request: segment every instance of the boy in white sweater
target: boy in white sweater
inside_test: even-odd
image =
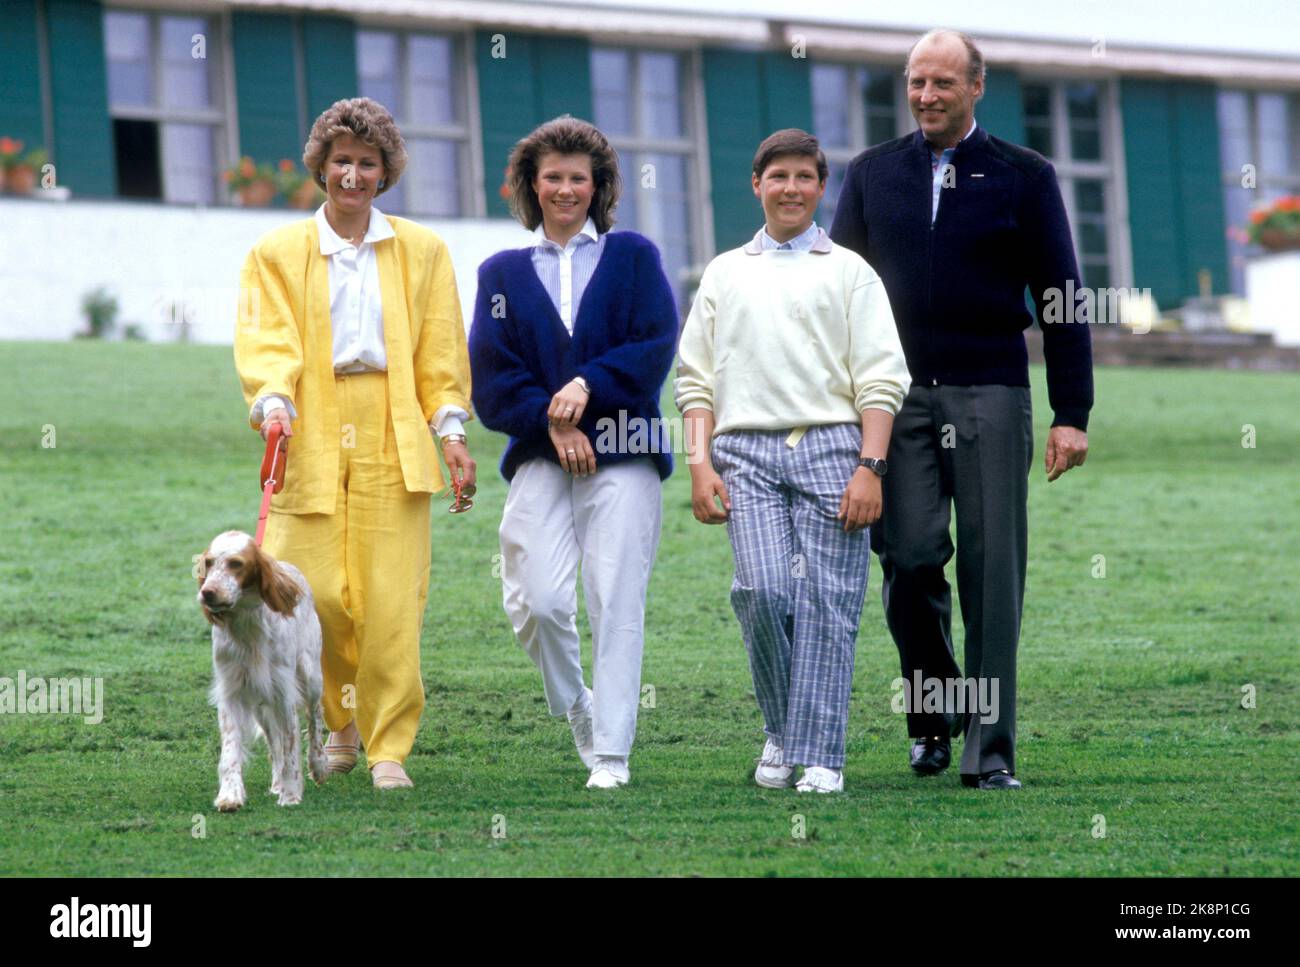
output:
[[[802,792],[840,792],[856,639],[870,560],[868,528],[881,514],[881,483],[892,424],[911,383],[883,282],[859,255],[834,243],[812,220],[825,188],[828,167],[815,137],[797,129],[785,129],[765,138],[754,158],[752,184],[767,221],[747,245],[715,257],[706,270],[681,337],[674,398],[687,423],[693,514],[704,524],[726,523],[737,568],[730,598],[742,628],[767,739],[755,774],[757,784],[778,789],[794,784],[795,766],[806,767],[795,788]]]

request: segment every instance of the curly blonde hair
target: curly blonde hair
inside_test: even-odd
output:
[[[599,233],[609,232],[615,222],[614,211],[621,194],[622,184],[615,152],[601,131],[588,122],[564,115],[539,126],[515,145],[510,156],[508,170],[509,207],[517,219],[528,229],[534,229],[543,222],[542,210],[533,183],[538,173],[540,159],[547,153],[570,154],[586,154],[590,157],[594,190],[588,213]]]
[[[322,113],[314,122],[304,149],[303,162],[315,182],[320,182],[322,171],[334,140],[341,135],[349,134],[380,151],[385,171],[382,186],[375,192],[380,195],[395,185],[406,167],[408,156],[401,133],[391,114],[378,102],[366,97],[338,100]]]

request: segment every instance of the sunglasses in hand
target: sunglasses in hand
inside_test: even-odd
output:
[[[459,477],[453,476],[450,489],[443,494],[444,498],[454,492],[454,501],[449,508],[449,513],[458,514],[469,511],[473,506],[472,498],[476,493],[476,486],[471,483],[465,485]]]

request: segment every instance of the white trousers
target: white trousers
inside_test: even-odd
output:
[[[647,457],[600,468],[591,476],[573,477],[551,461],[536,458],[520,466],[511,482],[500,529],[504,605],[520,644],[540,670],[550,713],[559,716],[572,708],[582,695],[584,683],[577,626],[577,571],[580,563],[592,640],[594,754],[627,757],[634,738],[640,690],[646,592],[659,540],[662,512],[661,482],[654,464]]]

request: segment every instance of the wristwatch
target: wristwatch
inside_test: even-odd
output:
[[[859,462],[859,466],[869,469],[879,477],[885,477],[887,470],[887,464],[884,459],[872,458],[860,458]]]
[[[463,434],[452,433],[442,437],[440,442],[442,447],[444,447],[449,443],[457,443],[464,444],[466,441],[466,436]]]

